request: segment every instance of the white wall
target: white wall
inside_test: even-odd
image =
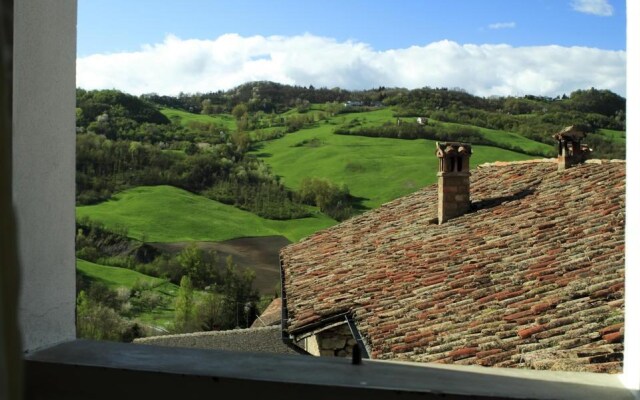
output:
[[[24,350],[28,351],[75,338],[75,259],[74,255],[75,151],[75,94],[76,16],[77,6],[75,0],[15,0],[14,8],[13,127],[13,198],[18,228],[18,247],[21,266],[21,290],[19,311]]]
[[[640,108],[640,81],[638,74],[640,67],[640,3],[636,0],[627,0],[627,124],[627,158],[627,169],[626,226],[625,231],[626,235],[625,302],[626,306],[625,327],[624,381],[627,386],[636,390],[640,389],[640,320],[639,316],[640,294],[638,287],[640,280],[640,270],[638,264],[640,260],[640,207],[640,159],[635,157],[635,150],[640,147],[640,119],[638,115]]]

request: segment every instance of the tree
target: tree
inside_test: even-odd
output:
[[[341,187],[323,178],[313,178],[305,177],[302,181],[298,192],[298,196],[301,202],[312,205],[316,205],[325,213],[335,219],[342,220],[349,218],[353,214],[352,202],[352,198],[346,185]]]
[[[240,154],[245,153],[248,149],[251,143],[251,138],[249,134],[245,132],[240,131],[236,131],[231,134],[230,140],[233,145],[236,152]]]
[[[215,252],[210,252],[208,255],[194,243],[192,243],[181,251],[177,257],[178,261],[182,267],[184,272],[189,278],[191,283],[194,287],[202,289],[216,281],[216,270],[215,263],[217,259],[217,256]]]
[[[238,120],[240,120],[248,111],[246,104],[242,103],[238,103],[232,110],[231,114]]]
[[[614,117],[619,110],[626,110],[626,100],[622,97],[608,90],[600,90],[593,88],[587,90],[578,90],[571,93],[570,98],[570,107],[578,111],[598,113],[610,117]]]
[[[194,310],[193,289],[190,278],[186,275],[182,277],[175,304],[174,323],[173,329],[175,332],[182,333],[191,332],[197,329]]]
[[[224,329],[228,329],[236,327],[247,327],[252,323],[255,318],[256,303],[259,297],[257,292],[253,287],[253,282],[255,278],[255,272],[248,269],[239,272],[237,266],[234,262],[232,256],[228,256],[226,260],[226,267],[221,289],[221,293],[223,297],[223,313],[221,317],[221,324]]]
[[[224,326],[223,318],[224,312],[224,302],[220,295],[212,293],[205,293],[203,299],[197,304],[196,311],[196,315],[200,328],[205,331],[221,330]]]
[[[83,290],[78,295],[77,299],[76,318],[77,337],[98,340],[109,340],[116,341],[121,340],[123,330],[125,329],[125,324],[123,318],[113,309],[91,300]]]
[[[201,114],[206,114],[206,115],[215,113],[214,112],[214,108],[210,99],[204,99],[201,104],[202,104],[202,107]]]
[[[341,104],[337,103],[339,102],[333,101],[335,102],[327,102],[325,106],[325,111],[331,116],[335,116],[342,108]]]

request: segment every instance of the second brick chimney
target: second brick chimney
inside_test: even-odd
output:
[[[470,144],[455,142],[443,142],[441,143],[436,143],[436,154],[439,159],[438,182],[438,223],[441,224],[451,219],[466,213],[470,208],[470,183],[469,160],[472,153]]]
[[[585,144],[580,143],[586,136],[585,129],[579,126],[573,125],[565,128],[553,136],[556,140],[558,144],[558,171],[562,171],[573,166],[584,162],[590,157],[591,149]]]

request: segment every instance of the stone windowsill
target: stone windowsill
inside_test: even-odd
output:
[[[633,399],[633,393],[623,387],[618,376],[597,374],[556,372],[413,364],[364,360],[362,365],[353,366],[348,359],[232,352],[162,347],[143,345],[77,340],[48,348],[26,356],[28,398],[129,398],[133,397],[157,399],[168,398],[212,398],[225,393],[241,398],[258,395],[263,398],[287,398],[291,396],[308,399],[333,398],[368,399],[398,397],[404,399],[457,398],[525,398],[548,399]]]

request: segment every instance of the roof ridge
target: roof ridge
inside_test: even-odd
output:
[[[156,339],[160,338],[167,339],[179,338],[194,337],[219,336],[232,335],[243,333],[247,333],[259,331],[265,331],[279,329],[281,328],[277,325],[270,326],[247,328],[241,328],[224,330],[212,331],[203,331],[184,333],[176,334],[160,335],[144,337],[135,339],[134,342],[139,343],[144,343],[151,340],[148,339]]]
[[[480,168],[500,166],[518,165],[525,164],[548,163],[557,163],[557,158],[544,158],[540,159],[536,159],[513,161],[497,161],[480,164],[475,168]],[[627,160],[617,159],[590,159],[585,161],[586,164],[593,164],[616,163],[625,163]]]

